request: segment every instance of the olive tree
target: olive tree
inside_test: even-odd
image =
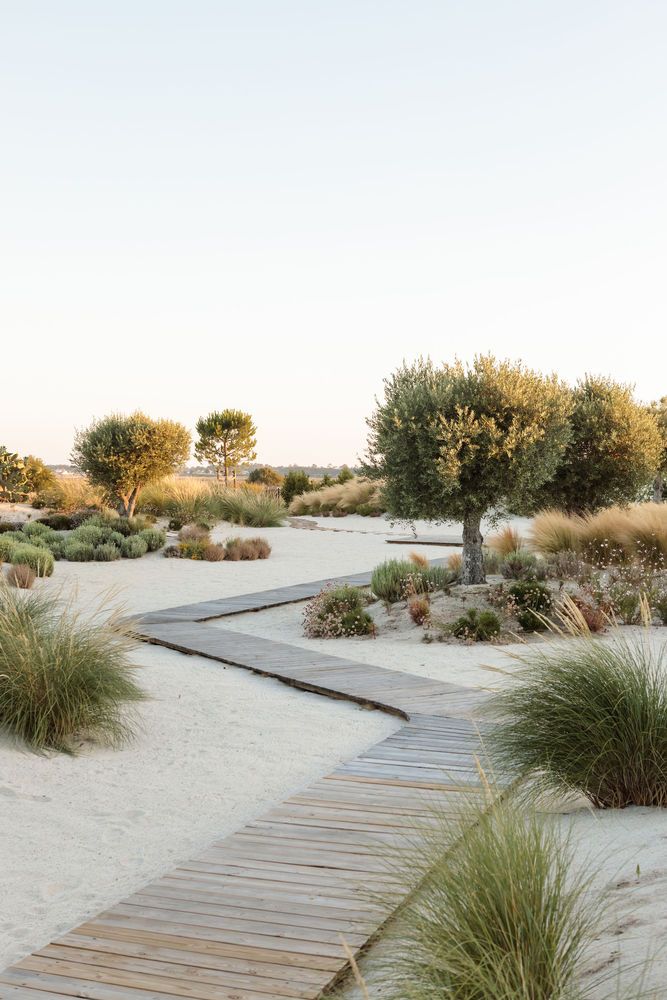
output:
[[[238,465],[255,460],[256,428],[250,415],[239,410],[226,409],[222,411],[214,411],[198,420],[196,426],[198,437],[195,446],[195,455],[198,461],[207,461],[215,470],[217,480],[223,475],[226,486],[230,470],[235,470]]]
[[[383,493],[388,513],[406,522],[421,518],[439,522],[452,519],[463,521],[462,583],[469,584],[484,583],[481,524],[482,516],[497,519],[515,508],[527,509],[540,486],[554,474],[569,438],[570,393],[555,376],[545,377],[518,364],[481,355],[468,367],[459,362],[436,367],[429,359],[403,366],[384,382],[384,397],[369,420],[368,457],[363,472],[384,482]]]
[[[539,492],[542,505],[558,507],[572,513],[592,512],[600,508],[634,501],[653,480],[660,465],[663,445],[655,417],[648,408],[635,400],[631,387],[617,383],[607,377],[587,376],[572,388],[571,437],[555,475]]]
[[[128,416],[113,414],[95,421],[86,429],[77,432],[71,458],[72,462],[87,476],[91,483],[101,488],[118,506],[119,512],[127,517],[133,515],[140,491],[145,485],[177,471],[190,456],[191,436],[182,424],[168,420],[154,420],[139,411]]]

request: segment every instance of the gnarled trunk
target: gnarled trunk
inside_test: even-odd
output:
[[[663,500],[664,481],[662,474],[657,474],[653,483],[653,501],[660,504]]]
[[[485,583],[482,546],[483,538],[480,528],[481,522],[481,515],[477,513],[467,513],[463,521],[463,546],[461,583],[467,585]]]

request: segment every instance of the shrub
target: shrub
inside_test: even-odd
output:
[[[587,629],[593,633],[604,631],[609,623],[608,619],[604,612],[594,601],[591,597],[586,597],[575,594],[568,597],[580,614]]]
[[[429,621],[431,612],[430,605],[430,600],[428,595],[412,595],[408,600],[408,612],[413,622],[418,625],[423,625]]]
[[[371,579],[371,589],[377,598],[392,603],[405,599],[411,594],[426,593],[444,589],[453,582],[455,575],[451,569],[438,566],[418,567],[414,562],[402,560],[389,560],[374,568]]]
[[[89,544],[94,546],[103,543],[108,539],[110,532],[109,528],[88,524],[84,524],[73,531],[70,537],[71,540],[78,543]]]
[[[93,544],[74,540],[70,540],[65,543],[63,552],[63,556],[67,561],[86,562],[95,560],[95,547]]]
[[[501,621],[497,614],[493,611],[471,608],[447,628],[453,636],[473,641],[487,641],[499,635],[501,628]]]
[[[34,521],[32,522],[26,522],[22,527],[22,532],[32,543],[41,538],[45,539],[54,534],[53,528],[39,521]]]
[[[30,567],[38,577],[47,577],[52,575],[54,568],[54,557],[50,550],[28,544],[18,544],[13,549],[11,553],[11,562],[15,565],[26,565]]]
[[[138,537],[145,541],[149,552],[157,551],[165,545],[166,539],[166,535],[164,531],[157,529],[148,528],[140,531]]]
[[[204,553],[210,542],[207,540],[194,540],[190,541],[180,542],[177,547],[180,557],[195,560],[200,560],[204,558]]]
[[[38,522],[52,528],[57,531],[69,530],[74,527],[70,516],[65,514],[55,513],[40,518]]]
[[[245,543],[247,547],[252,549],[254,559],[267,559],[270,555],[272,550],[270,545],[267,540],[260,537],[246,539]]]
[[[259,467],[251,470],[248,475],[247,479],[248,483],[277,487],[281,486],[284,477],[271,467]]]
[[[484,546],[482,550],[483,556],[483,566],[485,574],[495,575],[500,573],[503,559],[497,552]],[[462,557],[459,557],[459,561],[462,562]]]
[[[6,521],[0,520],[0,534],[12,532],[20,531],[22,527],[22,522],[16,522]]]
[[[204,546],[201,558],[205,561],[209,561],[213,562],[218,561],[224,561],[227,557],[227,553],[224,545],[220,543],[210,543],[204,545]]]
[[[121,546],[121,552],[123,557],[132,559],[137,558],[141,558],[148,550],[148,544],[140,535],[125,537]]]
[[[0,590],[0,723],[11,735],[24,741],[33,749],[73,752],[74,741],[81,737],[93,738],[113,746],[120,745],[133,735],[132,719],[125,714],[126,704],[142,700],[145,696],[134,681],[128,655],[132,645],[127,629],[115,615],[101,623],[98,615],[94,623],[86,622],[61,605],[56,597],[39,592],[20,598],[7,588]]]
[[[575,869],[573,845],[549,819],[509,796],[489,809],[477,804],[466,809],[456,822],[445,816],[418,852],[410,851],[405,863],[405,882],[412,888],[416,875],[424,876],[418,892],[413,895],[401,917],[388,961],[389,996],[406,1000],[563,1000],[577,997],[578,978],[587,945],[595,930],[599,900],[589,895],[590,877]]]
[[[232,561],[240,561],[243,557],[243,543],[241,539],[237,537],[226,539],[225,546],[226,558]]]
[[[303,494],[312,490],[313,485],[306,473],[300,470],[292,470],[287,473],[282,484],[281,491],[281,495],[285,506],[289,506],[292,500],[295,496]]]
[[[179,541],[183,542],[202,541],[210,541],[210,534],[208,529],[205,529],[197,525],[186,525],[180,529],[178,536]]]
[[[546,565],[533,554],[524,550],[517,550],[507,555],[500,564],[500,571],[505,579],[528,580],[546,577]]]
[[[28,564],[19,564],[11,566],[7,574],[7,580],[10,585],[20,589],[31,589],[36,578],[34,570]]]
[[[580,582],[584,582],[591,577],[592,569],[589,564],[585,563],[576,552],[569,550],[563,550],[546,556],[545,565],[547,577],[552,579],[563,580],[571,579]]]
[[[372,619],[364,607],[364,598],[359,589],[346,585],[324,589],[308,602],[303,616],[304,634],[310,638],[328,638],[367,635],[375,635],[376,629]]]
[[[104,543],[95,547],[94,554],[95,561],[115,561],[121,559],[121,550],[115,545],[111,543]]]
[[[548,787],[585,794],[596,807],[622,808],[629,805],[667,806],[667,667],[666,646],[654,647],[645,635],[626,638],[616,636],[611,644],[592,637],[546,652],[538,650],[527,662],[515,685],[494,697],[493,710],[501,719],[492,737],[492,747],[500,763],[521,774],[537,774]]]
[[[510,587],[508,592],[509,596],[508,611],[513,614],[524,631],[531,632],[542,630],[545,626],[541,616],[552,607],[552,599],[550,591],[544,584],[533,580],[524,580],[516,583]]]
[[[524,543],[518,531],[508,524],[497,534],[491,537],[487,541],[487,546],[499,555],[505,557],[522,550]]]

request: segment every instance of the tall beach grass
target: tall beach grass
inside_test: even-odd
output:
[[[146,697],[135,681],[129,654],[135,644],[128,628],[115,613],[91,620],[82,619],[71,607],[63,607],[57,597],[43,592],[21,592],[2,585],[0,589],[0,726],[10,735],[37,751],[51,750],[73,752],[77,740],[87,738],[113,746],[122,745],[133,737],[136,723],[130,706]]]

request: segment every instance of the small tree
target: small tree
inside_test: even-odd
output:
[[[239,410],[227,409],[219,412],[214,411],[198,420],[196,426],[198,437],[195,447],[195,455],[198,461],[207,461],[215,470],[217,480],[223,475],[227,486],[229,472],[236,469],[238,465],[255,459],[256,428],[250,415]]]
[[[664,498],[664,493],[665,481],[667,478],[667,396],[663,396],[658,403],[651,403],[651,412],[655,419],[661,436],[662,444],[662,448],[660,457],[653,482],[653,498],[654,502],[662,502]]]
[[[335,481],[338,484],[343,484],[353,479],[354,475],[350,469],[347,465],[343,465],[340,472],[337,477]]]
[[[283,481],[282,475],[270,467],[260,467],[254,469],[248,474],[247,481],[250,483],[266,486],[280,486]]]
[[[32,455],[27,455],[24,460],[27,489],[29,493],[38,493],[43,490],[52,488],[56,483],[56,477],[53,471],[39,458]]]
[[[571,513],[591,512],[604,507],[634,501],[653,480],[660,463],[662,442],[655,418],[647,408],[634,400],[631,388],[604,377],[585,376],[572,391],[571,437],[555,476],[539,491],[542,505],[561,508]]]
[[[88,478],[91,483],[102,488],[118,505],[119,513],[132,517],[141,488],[149,483],[176,472],[190,456],[191,436],[182,424],[167,420],[154,420],[139,411],[129,416],[114,414],[93,422],[90,427],[76,434],[71,460]]]
[[[294,497],[306,492],[310,492],[315,487],[305,472],[301,470],[290,470],[285,477],[281,489],[281,495],[286,506],[288,506]]]
[[[368,422],[370,430],[365,475],[384,481],[383,493],[388,513],[408,522],[421,518],[440,522],[453,518],[463,522],[462,582],[469,585],[484,582],[481,519],[486,515],[496,519],[519,504],[525,509],[541,485],[554,474],[569,437],[570,393],[554,376],[544,377],[509,361],[497,362],[492,356],[482,356],[467,368],[459,362],[437,368],[429,359],[401,368],[385,382],[384,398]]]
[[[17,502],[25,499],[28,491],[24,460],[16,453],[11,453],[5,446],[0,446],[0,502]]]

